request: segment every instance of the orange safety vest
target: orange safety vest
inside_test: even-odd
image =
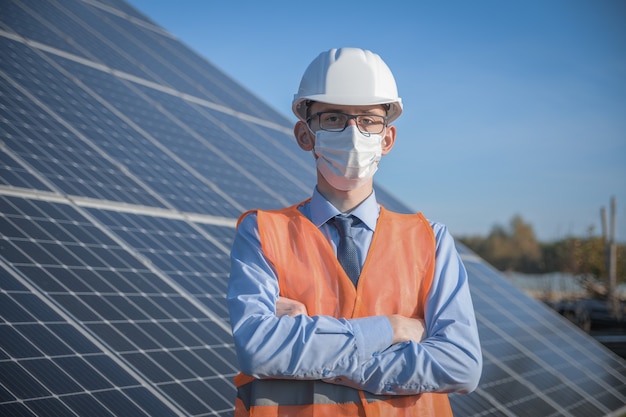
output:
[[[369,316],[398,314],[409,317],[423,318],[425,301],[433,280],[435,261],[435,239],[431,226],[422,214],[401,214],[381,209],[374,235],[356,288],[339,263],[329,242],[319,229],[297,210],[300,204],[273,211],[256,211],[262,251],[276,270],[281,295],[302,302],[306,307],[309,315],[327,315],[339,318],[356,318]],[[452,417],[447,393],[425,393],[405,396],[377,395],[347,387],[316,380],[258,379],[240,373],[235,379],[238,390],[235,407],[235,417],[316,417],[320,416],[339,417],[365,416],[369,417],[416,416]]]

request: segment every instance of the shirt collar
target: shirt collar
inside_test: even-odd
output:
[[[325,197],[320,194],[316,187],[314,190],[310,203],[310,219],[317,227],[321,226],[333,217],[341,213],[338,209],[331,204]],[[361,220],[370,230],[374,231],[380,210],[374,191],[365,200],[349,213]]]

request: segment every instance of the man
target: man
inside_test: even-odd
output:
[[[306,69],[292,107],[299,120],[294,127],[295,138],[302,150],[313,153],[317,167],[317,185],[311,198],[292,207],[271,211],[254,211],[242,214],[231,253],[231,273],[227,295],[235,344],[242,373],[235,379],[238,386],[235,416],[452,416],[446,392],[469,392],[475,389],[481,374],[482,358],[466,272],[445,226],[425,219],[421,214],[395,214],[377,204],[372,179],[381,158],[392,150],[396,137],[396,128],[390,124],[403,112],[393,74],[379,56],[369,51],[344,47],[321,53]]]

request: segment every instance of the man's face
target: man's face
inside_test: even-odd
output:
[[[298,144],[303,151],[314,151],[316,132],[320,130],[318,117],[310,117],[320,112],[340,112],[351,115],[374,115],[386,117],[386,106],[380,105],[352,106],[331,104],[318,102],[314,102],[309,105],[307,115],[310,119],[308,124],[302,121],[298,121],[294,127],[294,134]],[[381,134],[383,138],[382,143],[382,156],[390,152],[395,142],[396,134],[395,126],[391,125],[386,125]],[[354,124],[357,122],[351,118],[347,124]]]

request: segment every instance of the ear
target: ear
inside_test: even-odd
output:
[[[297,142],[301,149],[305,151],[312,151],[314,148],[315,139],[313,134],[308,127],[304,121],[298,121],[294,127],[294,135]]]
[[[395,126],[388,126],[385,130],[385,134],[382,139],[382,155],[385,155],[389,153],[393,147],[395,143],[396,135],[396,130]]]

